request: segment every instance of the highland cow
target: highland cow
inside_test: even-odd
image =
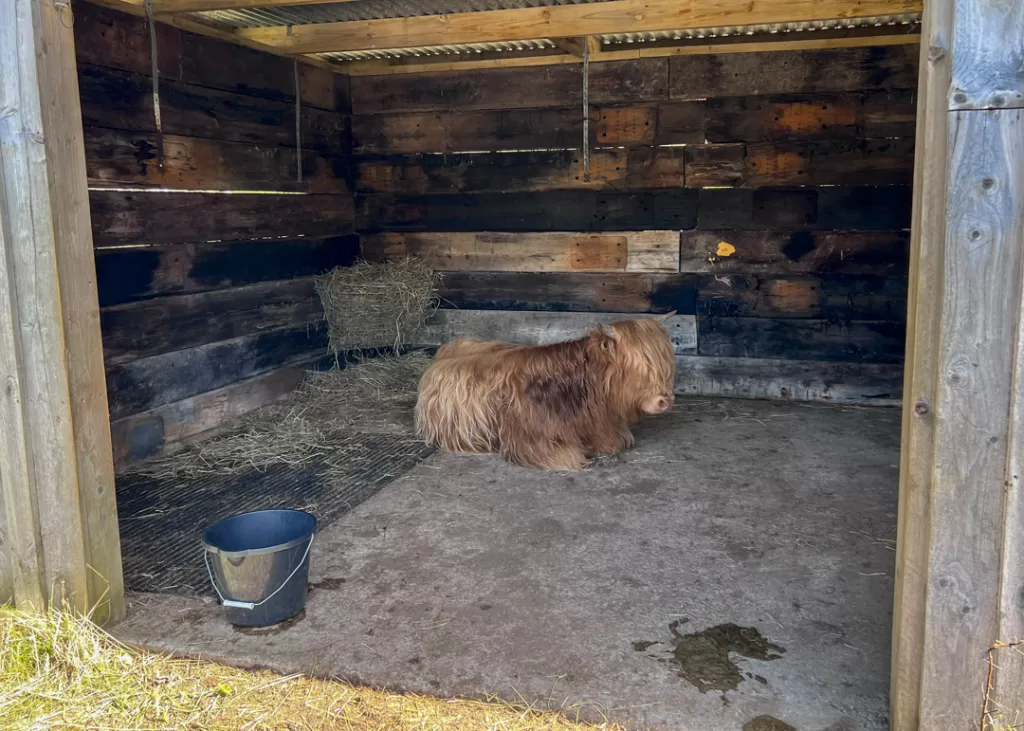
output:
[[[502,342],[458,339],[441,347],[420,382],[415,416],[417,433],[429,443],[447,451],[466,453],[497,453],[512,463],[552,470],[584,469],[592,456],[616,454],[634,444],[630,426],[645,416],[667,411],[673,403],[675,356],[668,336],[660,326],[672,313],[661,317],[620,321],[599,328],[579,340],[543,346],[516,345]]]

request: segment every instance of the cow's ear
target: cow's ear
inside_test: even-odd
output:
[[[603,324],[599,324],[597,330],[598,333],[601,337],[601,348],[607,351],[611,351],[614,347],[617,335],[613,327],[608,327]]]

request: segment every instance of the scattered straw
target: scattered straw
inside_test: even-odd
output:
[[[238,427],[226,434],[200,443],[181,452],[133,466],[129,471],[159,478],[174,477],[187,479],[210,473],[225,475],[265,469],[273,465],[299,466],[313,462],[326,464],[329,471],[351,461],[352,455],[338,450],[338,442],[352,433],[410,434],[413,428],[413,411],[419,379],[431,358],[421,351],[401,356],[385,356],[369,359],[345,368],[309,373],[300,387],[284,399],[244,416]]]
[[[527,705],[441,699],[360,688],[344,683],[295,675],[283,677],[267,672],[253,673],[206,662],[170,658],[125,646],[85,619],[53,611],[45,615],[33,615],[0,606],[0,728],[10,731],[48,731],[52,729],[115,729],[125,731],[144,729],[274,730],[419,731],[450,729],[457,731],[580,731],[587,729],[618,729],[608,723],[593,727],[570,720],[571,708],[561,714],[541,712]]]
[[[349,267],[339,267],[316,279],[316,289],[321,299],[328,324],[330,351],[336,355],[344,351],[361,348],[398,347],[407,344],[439,305],[438,290],[440,277],[418,259],[408,258],[394,263],[378,264],[359,262]]]

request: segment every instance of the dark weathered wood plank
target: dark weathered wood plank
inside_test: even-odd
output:
[[[883,138],[914,137],[916,122],[916,91],[908,90],[887,92],[877,92],[865,95],[858,119],[859,136],[867,138]]]
[[[356,76],[351,79],[353,111],[357,114],[392,113],[431,111],[465,111],[487,109],[530,109],[548,107],[569,107],[582,101],[582,73],[579,65],[507,68],[484,70],[435,72],[378,76]],[[590,102],[596,105],[662,100],[667,98],[668,80],[668,61],[664,57],[593,64],[590,68]]]
[[[699,191],[699,210],[697,227],[701,229],[731,227],[742,229],[756,229],[817,227],[818,190],[809,188],[773,189],[736,189],[704,188]]]
[[[670,59],[670,98],[679,100],[754,95],[819,93],[824,92],[858,92],[876,90],[914,89],[917,81],[917,46],[883,47],[681,56]]]
[[[713,272],[720,275],[804,273],[858,275],[906,275],[908,268],[909,233],[905,231],[818,231],[811,230],[780,231],[719,229],[706,231],[683,231],[681,235],[680,272]]]
[[[669,189],[648,192],[558,191],[534,193],[442,195],[396,198],[381,196],[367,196],[359,200],[359,228],[364,231],[385,230],[402,231],[572,231],[595,232],[687,229],[696,226],[697,189]]]
[[[596,130],[592,143],[598,145],[650,145],[699,144],[705,141],[704,131],[705,127],[704,102],[700,101],[684,102],[664,102],[630,105],[596,107],[592,114],[592,129]]]
[[[115,464],[120,469],[132,463],[180,450],[191,441],[213,435],[235,424],[240,417],[253,410],[279,400],[300,385],[305,375],[304,363],[288,366],[205,393],[165,405],[149,411],[113,421],[111,427]]]
[[[311,278],[280,281],[197,294],[170,296],[101,309],[101,318],[105,359],[108,367],[140,358],[247,335],[255,332],[318,322],[322,316],[322,308]]]
[[[678,272],[679,238],[678,231],[644,231],[595,234],[576,232],[449,232],[364,234],[361,238],[362,256],[370,261],[377,262],[400,259],[410,256],[419,258],[438,271],[506,271],[539,272],[601,271],[606,272]]]
[[[582,337],[599,325],[633,317],[630,313],[597,313],[475,310],[442,309],[438,311],[417,334],[417,345],[440,345],[459,337],[538,345],[562,342]],[[692,354],[696,352],[697,344],[693,315],[673,315],[662,326],[668,334],[676,354]]]
[[[442,306],[463,309],[575,311],[639,313],[675,311],[680,314],[694,314],[696,305],[696,278],[692,275],[624,273],[602,273],[472,272],[450,271],[443,273],[440,293]]]
[[[746,146],[745,184],[752,187],[786,185],[902,185],[911,183],[913,170],[914,146],[912,139],[860,140],[769,143],[750,144]]]
[[[186,32],[159,22],[156,29],[161,80],[178,81],[258,97],[293,102],[295,97],[293,62],[286,58],[263,53],[234,44]],[[75,48],[78,63],[112,68],[145,75],[151,73],[150,36],[145,19],[88,3],[79,3],[75,9]],[[303,64],[300,68],[300,87],[303,103],[329,110],[345,111],[347,104],[347,84],[342,77],[326,69]]]
[[[910,186],[835,186],[835,187],[714,189],[700,189],[698,228],[770,229],[775,228],[809,228],[821,230],[883,230],[904,229],[909,226],[910,208]]]
[[[362,160],[358,164],[357,189],[365,193],[405,195],[445,194],[449,193],[520,192],[580,189],[609,190],[636,190],[681,187],[684,174],[684,148],[643,149],[629,150],[595,150],[590,155],[590,175],[585,175],[583,153],[575,150],[535,152],[435,155]]]
[[[106,377],[111,419],[119,419],[216,389],[291,363],[303,361],[326,353],[327,337],[325,323],[317,323],[301,327],[269,331],[143,358],[107,368]]]
[[[839,93],[835,94],[731,97],[706,100],[706,137],[711,142],[778,142],[809,139],[854,139],[862,134],[858,122],[862,110],[863,96],[858,93]]]
[[[909,229],[912,199],[910,186],[880,186],[840,187],[820,188],[818,199],[817,226],[822,229],[847,229],[870,230]]]
[[[913,165],[913,140],[865,140],[861,139],[744,144],[716,144],[661,148],[649,147],[593,150],[590,155],[590,176],[585,175],[583,155],[579,150],[409,156],[363,159],[358,164],[358,189],[363,193],[403,195],[498,192],[521,192],[564,189],[633,190],[686,187],[696,188],[730,186],[764,187],[806,185],[901,185],[910,183]]]
[[[578,105],[573,107],[474,111],[431,111],[404,113],[360,114],[352,118],[353,147],[356,154],[446,153],[534,149],[578,149],[582,144],[582,113]],[[659,145],[704,142],[703,102],[663,102],[631,105],[594,106],[591,113],[591,144],[595,146],[610,145]]]
[[[172,81],[160,83],[162,128],[165,134],[295,147],[295,110],[293,104]],[[78,72],[84,126],[147,132],[155,132],[151,83],[147,76],[79,63]],[[348,115],[314,108],[304,108],[301,117],[301,140],[303,147],[342,155],[351,149]]]
[[[724,186],[739,186],[747,183],[748,169],[745,144],[711,144],[709,145],[686,145],[685,150],[685,186],[693,188]]]
[[[351,230],[354,216],[352,197],[344,195],[205,194],[193,193],[128,192],[93,190],[90,194],[94,243],[97,247],[139,244],[150,245],[239,240],[276,236],[325,236],[345,233]]]
[[[724,317],[736,316],[803,319],[807,318],[843,322],[854,320],[875,320],[905,322],[906,312],[907,281],[905,277],[849,276],[753,276],[716,274],[702,276],[699,281],[698,296],[698,311],[701,315]]]
[[[676,373],[676,393],[686,395],[804,401],[819,401],[831,403],[869,405],[899,405],[902,393],[902,367],[894,364],[851,363],[794,359],[730,358],[704,356],[677,356]]]
[[[353,235],[321,239],[312,238],[173,245],[169,246],[102,249],[96,251],[96,269],[100,306],[105,307],[164,295],[194,293],[319,274],[334,267],[351,265],[358,256],[358,237]]]
[[[160,150],[161,140],[155,132],[132,132],[111,129],[87,128],[85,132],[86,157],[90,185],[135,186],[133,185],[198,190],[242,190],[301,191],[344,194],[348,192],[348,157],[326,155],[310,150],[302,150],[302,183],[297,182],[296,150],[280,146],[271,146],[171,135],[162,135],[162,170]]]
[[[566,108],[436,112],[432,111],[405,113],[360,114],[352,118],[353,151],[357,154],[386,155],[413,153],[450,153],[468,151],[492,151],[530,149],[572,149],[582,145],[582,113],[579,107]]]
[[[903,358],[905,328],[901,323],[872,321],[836,322],[825,320],[807,320],[743,317],[714,317],[698,316],[699,354],[723,357],[767,358],[875,363],[901,363]]]

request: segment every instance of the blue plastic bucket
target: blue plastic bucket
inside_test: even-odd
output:
[[[266,510],[236,515],[223,519],[205,530],[202,537],[205,559],[211,583],[226,610],[227,620],[236,626],[259,627],[282,622],[294,616],[304,608],[306,600],[310,549],[317,526],[317,519],[307,512],[295,510]]]

